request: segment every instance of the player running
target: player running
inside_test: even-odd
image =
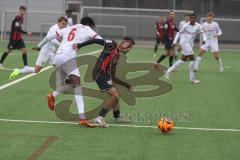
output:
[[[110,97],[109,98],[105,100],[104,105],[101,109],[99,115],[95,120],[95,122],[99,123],[101,127],[102,127],[106,128],[110,126],[106,123],[105,118],[110,109],[113,109],[113,113],[115,120],[115,122],[120,123],[125,123],[129,122],[124,118],[120,116],[120,106],[119,102],[120,98],[119,94],[114,86],[115,86],[115,83],[125,87],[130,91],[134,91],[130,84],[127,83],[117,78],[115,74],[116,73],[116,69],[118,62],[119,59],[122,54],[125,54],[130,51],[135,44],[135,42],[132,38],[128,37],[124,37],[121,43],[119,44],[112,40],[95,39],[85,42],[81,44],[78,44],[78,48],[95,43],[104,46],[104,48],[97,61],[92,73],[93,78],[96,82],[101,91],[104,92],[108,93]]]
[[[164,19],[163,17],[159,17],[159,19],[156,23],[155,25],[156,31],[156,44],[155,44],[153,56],[156,57],[156,53],[158,49],[158,47],[161,42],[163,43],[163,33],[164,23]]]
[[[175,12],[171,10],[172,11],[169,11],[167,18],[164,23],[163,38],[165,46],[165,50],[166,50],[165,54],[162,54],[158,60],[154,63],[154,68],[158,70],[159,70],[159,63],[165,59],[165,58],[169,56],[169,66],[172,66],[173,60],[175,55],[175,51],[173,46],[173,42],[175,34],[178,30],[176,27],[175,20]]]
[[[194,72],[194,61],[195,63],[194,55],[193,51],[194,41],[197,35],[201,33],[201,26],[200,24],[196,22],[196,16],[194,13],[189,15],[190,17],[190,23],[184,24],[180,31],[179,31],[181,35],[181,40],[179,41],[183,42],[180,44],[182,49],[182,58],[176,62],[173,66],[168,69],[165,74],[165,78],[169,79],[170,74],[171,72],[179,67],[187,61],[190,60],[189,66],[190,78],[191,79],[189,79],[191,83],[196,84],[200,82],[200,81],[195,79]],[[178,40],[176,36],[173,43],[174,45],[176,44]]]
[[[65,28],[61,30],[54,35],[46,37],[36,46],[38,50],[43,46],[50,40],[62,37],[62,41],[55,56],[54,64],[57,68],[57,70],[61,77],[61,80],[65,82],[65,85],[59,88],[58,93],[64,93],[69,90],[73,90],[78,110],[79,116],[79,124],[87,127],[91,127],[91,128],[95,127],[91,122],[86,119],[84,112],[84,102],[82,92],[82,88],[80,84],[80,75],[76,60],[76,53],[77,49],[73,48],[73,45],[77,43],[82,43],[85,41],[95,38],[101,39],[101,37],[94,31],[88,26],[86,26],[81,24],[77,24],[70,27]],[[49,109],[54,110],[54,97],[51,93],[48,100],[50,105],[51,104],[52,104],[51,108]]]
[[[203,38],[203,44],[200,49],[199,53],[196,59],[196,62],[194,68],[195,71],[198,71],[199,67],[199,65],[205,52],[209,50],[210,49],[218,63],[219,67],[219,72],[223,72],[224,70],[222,60],[220,57],[219,53],[218,40],[218,36],[222,35],[222,32],[217,22],[213,21],[214,15],[214,13],[210,12],[207,15],[207,21],[202,24]]]
[[[25,67],[27,68],[28,67],[27,56],[27,50],[25,46],[25,44],[22,38],[22,34],[27,34],[25,35],[31,36],[32,34],[31,32],[27,32],[22,29],[23,21],[24,21],[24,17],[26,13],[26,7],[24,6],[20,6],[18,15],[16,16],[12,22],[11,29],[11,31],[8,45],[6,50],[3,54],[0,60],[0,69],[4,69],[3,64],[4,61],[8,55],[9,53],[10,55],[11,51],[17,49],[17,50],[21,50],[22,54],[22,58],[24,66]]]
[[[55,53],[56,49],[57,48],[55,47],[60,45],[60,43],[57,39],[53,39],[44,45],[41,49],[38,55],[38,56],[35,67],[25,67],[21,69],[14,69],[14,70],[10,75],[9,79],[11,80],[15,79],[18,75],[23,74],[37,73],[41,71],[41,70],[47,62],[51,65],[53,64],[54,60]],[[59,17],[58,19],[58,23],[50,27],[50,28],[46,36],[48,37],[49,36],[54,35],[62,29],[66,27],[67,23],[67,19],[64,17]]]

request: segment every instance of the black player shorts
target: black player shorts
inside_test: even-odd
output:
[[[106,92],[107,91],[111,88],[113,87],[112,80],[110,79],[111,78],[105,75],[101,75],[101,74],[97,76],[96,81],[97,84],[99,88],[102,92]]]
[[[23,48],[25,48],[25,44],[23,40],[14,40],[16,41],[10,40],[7,47],[9,49],[15,49],[19,50]]]
[[[173,40],[167,39],[164,40],[165,48],[167,50],[173,49]]]

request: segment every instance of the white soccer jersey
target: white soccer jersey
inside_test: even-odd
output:
[[[211,23],[205,22],[202,24],[203,37],[203,41],[207,41],[212,40],[217,41],[217,36],[219,36],[223,33],[222,32],[217,22],[213,21]]]
[[[46,43],[42,48],[43,49],[49,49],[54,51],[56,49],[56,45],[60,45],[59,41],[56,39],[52,39],[52,40]],[[51,26],[46,36],[48,37],[53,35],[57,35],[55,34],[60,31],[60,29],[58,25],[59,24],[54,24],[56,25]]]
[[[65,17],[68,21],[67,27],[68,26],[69,27],[73,25],[73,21],[71,17],[68,18],[66,15]]]
[[[184,21],[180,21],[179,26],[179,31],[183,26],[185,24],[190,22],[188,21],[182,20]]]

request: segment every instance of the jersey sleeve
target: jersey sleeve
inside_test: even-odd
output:
[[[218,23],[216,23],[216,28],[217,34],[218,36],[222,35],[222,31],[221,28],[220,28]]]

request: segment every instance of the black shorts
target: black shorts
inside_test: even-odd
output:
[[[15,40],[17,41],[10,40],[7,47],[9,49],[16,49],[21,50],[19,49],[25,48],[25,44],[23,40]]]
[[[163,44],[163,40],[162,37],[156,36],[156,43],[161,43],[162,42]]]
[[[170,50],[173,49],[173,40],[167,39],[164,40],[165,48],[166,50]]]
[[[103,75],[98,75],[97,79],[96,77],[96,82],[99,88],[102,92],[106,92],[107,91],[111,88],[113,87],[112,80],[111,81],[110,77]]]

